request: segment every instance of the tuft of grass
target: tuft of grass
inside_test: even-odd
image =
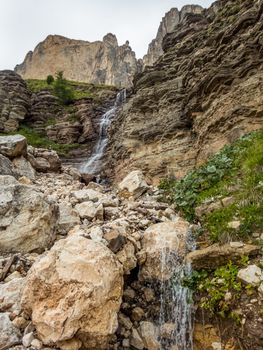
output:
[[[43,148],[55,150],[60,156],[67,156],[69,152],[70,151],[79,147],[81,145],[77,144],[58,144],[55,142],[50,140],[45,136],[38,133],[33,129],[25,125],[21,125],[18,131],[10,133],[8,133],[8,135],[20,134],[26,137],[28,144],[34,147],[39,148]],[[0,135],[2,135],[6,136],[7,134],[5,133],[1,133]]]
[[[164,194],[167,200],[176,204],[177,209],[190,221],[196,221],[195,208],[208,200],[211,201],[217,200],[230,195],[234,198],[234,203],[225,207],[203,215],[200,220],[202,225],[210,235],[211,240],[216,242],[225,240],[230,237],[236,237],[249,238],[251,233],[256,232],[262,233],[263,229],[263,129],[244,136],[237,141],[232,145],[228,145],[220,152],[214,156],[205,164],[199,168],[194,170],[189,173],[181,180],[171,179],[166,179],[161,182],[160,188],[164,190]],[[240,221],[240,227],[236,229],[228,227],[228,222],[236,220]]]

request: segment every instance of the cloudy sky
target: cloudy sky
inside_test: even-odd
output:
[[[178,0],[0,0],[0,69],[13,69],[15,65],[22,62],[26,53],[31,50],[49,34],[59,34],[71,38],[91,41],[100,40],[106,33],[111,32],[117,35],[119,44],[123,44],[128,39],[132,47],[136,52],[138,58],[143,56],[146,53],[148,44],[155,36],[162,16],[172,7],[176,7],[180,8],[192,1]],[[208,0],[194,0],[194,3],[207,7],[214,1]]]

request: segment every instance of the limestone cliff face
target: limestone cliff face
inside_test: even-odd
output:
[[[202,6],[194,5],[185,5],[180,12],[177,8],[173,8],[168,12],[166,13],[161,22],[156,37],[149,45],[147,54],[143,57],[143,66],[152,66],[163,53],[162,44],[164,38],[166,34],[171,33],[178,24],[181,23],[187,13],[193,13],[200,14],[203,10]]]
[[[135,92],[112,125],[108,156],[117,178],[133,169],[140,168],[153,177],[159,178],[168,175],[182,176],[190,169],[201,163],[228,143],[248,132],[262,127],[263,123],[263,33],[263,0],[243,1],[220,0],[210,9],[201,14],[188,14],[172,33],[166,36],[163,43],[164,53],[153,67],[149,67],[135,78]]]
[[[107,34],[102,41],[91,42],[79,40],[74,40],[56,35],[51,35],[38,45],[33,52],[31,51],[27,54],[23,63],[15,67],[15,71],[25,79],[45,79],[50,74],[54,75],[58,71],[63,71],[66,79],[82,82],[111,85],[119,87],[130,87],[132,84],[133,77],[140,69],[140,65],[136,59],[135,54],[129,45],[128,40],[124,45],[119,46],[115,35],[111,34]]]

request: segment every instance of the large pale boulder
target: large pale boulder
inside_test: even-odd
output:
[[[14,327],[10,319],[9,318],[8,313],[0,313],[0,349],[8,349],[10,348],[18,342],[19,342],[21,335],[18,329]]]
[[[180,218],[176,222],[172,221],[168,221],[150,226],[144,233],[142,241],[142,247],[146,254],[146,261],[141,267],[139,277],[142,280],[150,280],[154,279],[161,280],[168,280],[172,275],[172,266],[177,259],[181,260],[187,251],[187,241],[189,230],[189,223]]]
[[[0,252],[21,252],[23,253],[35,251],[42,251],[51,245],[55,238],[55,227],[58,217],[58,209],[55,203],[51,202],[40,192],[34,189],[34,187],[22,185],[16,181],[12,176],[0,176]]]
[[[31,317],[40,339],[47,345],[56,345],[62,349],[66,348],[71,349],[70,344],[75,344],[73,349],[81,347],[89,349],[107,349],[108,335],[114,334],[118,326],[117,317],[121,302],[123,282],[123,275],[122,268],[112,252],[104,245],[77,235],[57,242],[47,254],[34,264],[28,274],[27,280],[22,299],[22,304],[25,310]]]
[[[103,219],[103,214],[104,212],[102,204],[94,203],[92,201],[88,201],[78,204],[77,204],[75,208],[79,215],[82,219],[87,219],[91,220],[96,217],[96,218]]]
[[[34,169],[40,172],[57,172],[61,170],[62,163],[56,151],[40,148],[34,148],[30,146],[29,148],[28,146],[28,158],[30,162]]]
[[[12,158],[17,157],[22,155],[26,155],[27,151],[27,141],[25,137],[21,135],[17,134],[18,135],[6,136],[0,136],[0,154],[1,154],[7,157]]]
[[[127,175],[119,185],[120,194],[125,195],[130,195],[136,198],[137,198],[141,195],[149,188],[148,184],[147,184],[143,174],[140,170],[135,170],[137,171],[133,171]]]

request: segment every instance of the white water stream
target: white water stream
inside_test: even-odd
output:
[[[182,281],[186,278],[190,277],[192,272],[190,264],[185,264],[177,254],[166,249],[163,249],[161,259],[162,257],[162,269],[165,276],[168,267],[172,275],[172,279],[162,281],[159,288],[160,302],[160,309],[159,320],[156,321],[159,329],[159,334],[160,350],[193,350],[193,345],[192,334],[193,328],[192,326],[193,322],[192,317],[193,313],[192,304],[192,294],[190,290],[182,285]],[[195,249],[195,245],[190,232],[189,232],[188,246],[186,250],[190,251]],[[172,325],[173,331],[167,336],[163,330],[168,325]]]
[[[80,167],[80,171],[83,173],[92,174],[96,174],[99,172],[101,165],[101,160],[104,154],[106,147],[108,143],[108,128],[111,122],[114,118],[116,114],[117,109],[126,101],[126,90],[124,89],[118,93],[113,107],[108,110],[102,117],[100,123],[99,133],[99,137],[96,145],[91,155]]]

